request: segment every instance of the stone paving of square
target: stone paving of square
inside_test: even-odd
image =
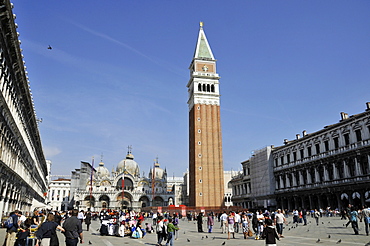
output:
[[[329,245],[352,246],[370,246],[370,236],[366,236],[364,222],[359,222],[360,235],[355,235],[351,226],[345,227],[347,221],[339,219],[341,217],[322,217],[318,226],[315,223],[314,218],[308,217],[308,225],[298,224],[298,226],[292,224],[292,217],[288,217],[289,224],[285,226],[283,233],[285,237],[276,242],[278,246],[311,245],[317,245],[324,246]],[[212,233],[197,233],[197,226],[195,221],[180,220],[179,227],[180,227],[178,240],[174,241],[175,246],[211,246],[223,245],[227,246],[248,245],[265,245],[265,240],[256,240],[253,238],[243,239],[243,235],[241,232],[235,235],[236,239],[227,240],[227,234],[221,234],[220,222],[217,222]],[[136,239],[126,237],[102,236],[98,233],[99,225],[99,221],[93,221],[90,227],[90,231],[86,231],[86,224],[83,225],[84,231],[84,245],[108,246],[123,245],[156,245],[156,234],[147,234],[144,238]],[[64,240],[64,236],[58,232],[61,246],[65,245]],[[0,238],[5,239],[5,229],[0,229]],[[206,221],[204,221],[203,231],[206,231]],[[151,219],[147,219],[146,222],[151,222]],[[342,242],[338,243],[339,239]]]

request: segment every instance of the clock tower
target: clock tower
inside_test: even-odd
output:
[[[222,144],[220,113],[220,109],[219,76],[216,71],[216,62],[204,32],[203,28],[203,24],[201,21],[197,42],[193,59],[190,65],[190,79],[187,85],[189,96],[188,102],[189,110],[189,194],[190,206],[203,207],[219,207],[223,205],[224,193],[224,172],[223,167]]]

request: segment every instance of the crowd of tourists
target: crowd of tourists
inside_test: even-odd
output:
[[[30,245],[29,240],[36,246],[59,246],[57,232],[64,233],[66,246],[76,246],[79,242],[83,244],[83,226],[89,231],[92,220],[100,221],[99,230],[101,236],[113,236],[137,238],[143,238],[149,233],[156,233],[156,246],[168,245],[173,246],[178,237],[179,224],[180,220],[196,221],[197,231],[204,233],[213,233],[215,226],[221,229],[221,234],[227,234],[227,239],[235,238],[235,233],[242,233],[246,239],[266,240],[266,244],[276,245],[276,241],[283,238],[283,227],[289,223],[307,225],[308,217],[314,218],[315,224],[319,226],[321,216],[341,216],[341,220],[346,220],[345,227],[352,226],[355,235],[359,235],[360,222],[364,222],[364,230],[367,236],[369,235],[370,213],[370,208],[357,209],[351,205],[339,212],[330,210],[330,208],[309,210],[297,209],[290,211],[278,209],[274,211],[264,210],[224,211],[220,213],[206,212],[188,212],[184,218],[178,213],[148,213],[123,210],[103,210],[99,212],[87,212],[75,210],[61,213],[42,210],[36,210],[31,214],[23,214],[17,210],[11,213],[3,224],[7,231],[6,237],[3,246],[21,246]]]

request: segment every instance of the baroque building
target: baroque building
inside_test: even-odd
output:
[[[101,160],[98,167],[94,168],[90,163],[82,161],[80,169],[72,170],[71,183],[71,200],[70,207],[86,210],[97,211],[104,209],[113,209],[117,210],[122,209],[139,210],[145,207],[153,206],[157,207],[175,205],[179,198],[176,198],[175,192],[178,185],[177,180],[172,180],[173,185],[170,188],[166,169],[161,169],[157,159],[154,164],[153,168],[150,169],[148,177],[140,176],[140,169],[130,149],[126,158],[119,162],[116,169],[111,172],[107,169]]]
[[[189,205],[197,207],[219,207],[223,205],[224,197],[224,184],[221,128],[220,115],[220,109],[219,76],[216,70],[216,61],[206,37],[203,28],[203,24],[201,22],[195,52],[190,67],[190,79],[187,85],[189,97],[188,101],[189,111]]]
[[[28,211],[37,204],[44,204],[47,188],[47,177],[49,173],[48,165],[45,159],[41,142],[38,125],[39,121],[36,116],[32,95],[30,89],[30,83],[28,78],[25,64],[20,46],[19,35],[15,21],[16,16],[12,12],[13,5],[7,0],[0,0],[0,130],[0,211],[6,213],[16,210]]]

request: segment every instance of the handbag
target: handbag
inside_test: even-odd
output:
[[[248,235],[249,237],[253,236],[253,232],[250,228],[248,231]]]

